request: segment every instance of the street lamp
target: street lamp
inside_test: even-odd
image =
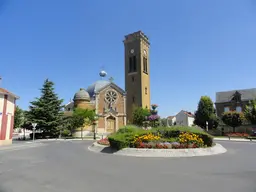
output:
[[[206,130],[208,133],[208,121],[206,121]]]
[[[38,123],[32,123],[33,129],[33,143],[35,139],[35,131],[37,124]]]
[[[96,128],[98,117],[99,116],[94,116],[93,127],[93,132],[94,134],[93,139],[96,140]]]

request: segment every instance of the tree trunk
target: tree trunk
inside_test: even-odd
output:
[[[26,136],[25,132],[26,128],[24,128],[24,136],[23,140],[26,140]]]
[[[83,127],[81,127],[81,138],[83,141]]]
[[[235,128],[237,127],[233,127],[233,131],[235,134]]]

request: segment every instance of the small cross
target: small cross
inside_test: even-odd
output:
[[[110,82],[113,82],[114,80],[113,76],[112,78],[111,76],[109,79]]]

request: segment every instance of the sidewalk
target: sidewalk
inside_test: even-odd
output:
[[[214,140],[217,141],[231,141],[246,142],[256,142],[256,140],[245,139],[241,138],[231,138],[229,139],[228,137],[224,138],[226,137],[221,138],[223,137],[214,137]]]

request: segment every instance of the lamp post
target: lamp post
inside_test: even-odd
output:
[[[208,133],[208,121],[206,121],[206,130]]]
[[[93,126],[93,130],[94,136],[93,134],[93,139],[96,140],[96,128],[98,117],[99,116],[94,116]]]
[[[38,123],[32,123],[33,129],[33,143],[35,139],[35,131],[37,124]]]

